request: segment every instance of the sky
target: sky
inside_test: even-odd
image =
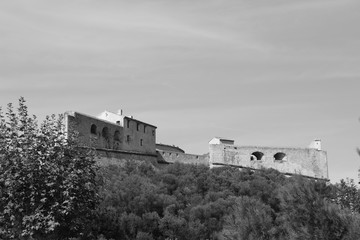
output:
[[[357,182],[360,159],[355,149],[360,146],[360,27],[360,1],[356,0],[191,0],[74,0],[70,1],[50,0],[0,0],[0,106],[6,107],[9,102],[16,104],[20,96],[25,97],[30,112],[43,119],[45,115],[62,113],[69,110],[76,111],[94,116],[105,110],[116,112],[122,108],[125,114],[157,126],[157,142],[179,146],[189,153],[202,154],[208,152],[208,141],[217,136],[233,139],[237,145],[296,147],[307,147],[313,139],[322,139],[322,149],[327,151],[331,183],[351,177]]]

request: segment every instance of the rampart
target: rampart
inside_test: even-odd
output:
[[[97,155],[96,160],[98,165],[102,166],[103,165],[110,165],[108,164],[120,165],[124,163],[126,161],[148,161],[152,163],[156,166],[158,163],[158,155],[156,154],[148,154],[136,152],[126,151],[120,150],[98,149],[96,149]]]
[[[209,165],[209,154],[199,155],[183,153],[179,152],[165,151],[158,150],[157,152],[158,158],[158,162],[161,163],[172,163],[179,162],[189,164],[198,164]]]
[[[312,148],[284,148],[268,147],[246,146],[241,146],[222,144],[209,144],[210,152],[209,162],[211,167],[225,165],[254,169],[268,168],[272,168],[287,174],[298,174],[313,178],[328,179],[328,169],[327,156],[325,151]]]
[[[156,149],[162,151],[175,152],[184,153],[186,152],[182,149],[178,147],[173,145],[170,145],[158,143],[156,145]]]

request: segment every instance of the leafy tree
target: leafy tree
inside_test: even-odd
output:
[[[29,116],[27,107],[24,98],[19,98],[19,108],[15,111],[12,104],[8,104],[6,116],[0,111],[0,227],[0,239],[64,239],[70,237],[86,236],[90,215],[96,204],[95,171],[94,157],[91,150],[78,147],[73,135],[67,135],[65,131],[63,117],[47,116],[44,122],[39,126],[35,116]]]
[[[273,226],[273,211],[270,207],[259,200],[245,196],[237,198],[235,203],[233,206],[233,211],[226,218],[225,224],[221,234],[221,239],[238,239],[259,240],[270,239],[271,234],[271,230]]]
[[[359,191],[356,186],[354,182],[354,180],[350,179],[345,180],[341,178],[340,182],[335,185],[337,189],[335,202],[337,203],[344,208],[347,208],[354,212],[360,213],[360,196]]]
[[[349,223],[348,218],[351,217],[349,212],[341,210],[340,206],[336,205],[326,198],[327,194],[325,183],[312,180],[308,180],[300,177],[291,178],[287,184],[278,189],[278,197],[280,201],[280,210],[277,214],[277,232],[289,239],[299,239],[320,240],[325,239],[329,240],[344,239],[349,229]]]

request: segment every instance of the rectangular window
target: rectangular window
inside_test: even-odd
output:
[[[140,128],[140,124],[138,123],[137,123],[137,130],[138,132]]]
[[[129,142],[130,142],[130,135],[127,135],[126,141]]]
[[[143,146],[143,139],[140,139],[140,146]]]
[[[127,120],[127,128],[131,127],[130,126],[130,120]]]
[[[143,130],[145,134],[146,132],[146,125],[144,125],[144,129]]]

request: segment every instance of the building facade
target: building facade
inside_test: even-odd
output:
[[[65,121],[68,130],[76,131],[78,134],[79,141],[85,146],[93,147],[97,149],[133,152],[136,153],[151,154],[156,155],[156,126],[149,124],[133,118],[132,116],[126,116],[122,115],[122,112],[116,113],[105,111],[96,117],[91,116],[77,112],[65,112]]]

